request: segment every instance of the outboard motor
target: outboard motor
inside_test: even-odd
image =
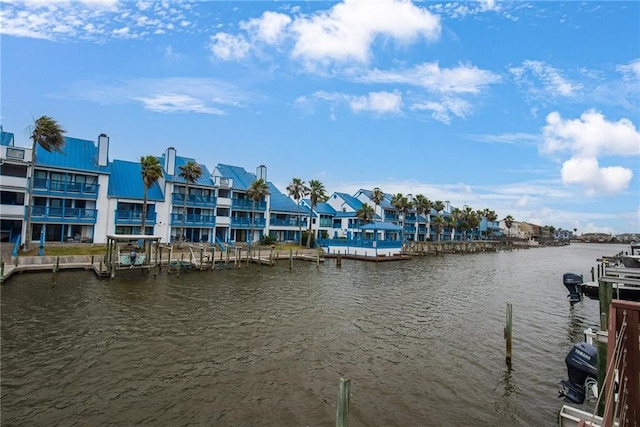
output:
[[[577,404],[583,404],[586,394],[595,383],[597,393],[597,351],[596,347],[590,344],[584,342],[575,345],[568,354],[565,359],[569,379],[560,381],[561,387],[560,395]]]
[[[580,286],[583,282],[583,276],[572,273],[565,273],[563,276],[563,281],[564,285],[569,291],[568,297],[572,306],[576,303],[581,301],[581,293]]]

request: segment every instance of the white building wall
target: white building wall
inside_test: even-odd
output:
[[[94,228],[94,234],[93,239],[94,243],[106,243],[106,235],[114,232],[113,228],[115,213],[115,208],[110,209],[110,200],[108,196],[109,175],[99,175],[98,180],[99,188],[96,203],[97,214],[96,221]]]

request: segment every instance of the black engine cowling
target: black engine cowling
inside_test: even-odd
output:
[[[563,284],[569,291],[568,297],[570,300],[571,305],[581,301],[581,291],[580,286],[583,282],[583,276],[572,273],[565,273],[563,276]]]
[[[574,403],[581,404],[584,402],[586,393],[585,384],[588,380],[597,381],[597,350],[595,346],[584,342],[575,345],[564,359],[567,367],[568,379],[560,382],[562,386],[561,394]]]

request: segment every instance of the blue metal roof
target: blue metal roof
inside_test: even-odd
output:
[[[256,175],[252,173],[247,172],[244,168],[240,167],[222,164],[218,164],[216,168],[223,178],[233,178],[233,189],[242,190],[247,190],[256,179]]]
[[[137,200],[143,200],[144,196],[144,184],[142,178],[142,171],[140,162],[133,162],[118,160],[114,160],[110,165],[112,173],[109,180],[108,197],[132,199]],[[161,187],[157,181],[148,191],[148,201],[165,201]]]
[[[320,202],[315,206],[315,211],[319,214],[331,215],[335,215],[336,214],[336,210],[330,205],[325,202]],[[310,200],[306,199],[308,202],[310,205]]]
[[[384,199],[380,202],[379,206],[383,208],[384,209],[394,209],[390,202],[391,195],[384,194]],[[361,193],[365,195],[371,200],[371,195],[372,197],[373,191],[371,190],[361,189],[355,194]],[[370,204],[375,206],[375,205],[372,200],[371,202],[370,200]]]
[[[62,152],[48,152],[39,145],[36,145],[36,165],[56,168],[104,173],[109,173],[109,169],[106,165],[105,167],[97,166],[98,150],[97,146],[91,141],[68,137],[65,137],[65,143],[62,148]]]
[[[336,192],[335,195],[337,195],[342,198],[347,205],[352,209],[356,211],[361,208],[363,203],[359,200],[352,196],[346,193]]]
[[[176,156],[175,161],[175,175],[166,175],[165,178],[167,181],[177,183],[185,183],[185,181],[180,175],[180,167],[185,165],[191,161],[197,163],[195,159],[186,157]],[[201,177],[196,181],[195,185],[202,186],[214,186],[213,177],[211,173],[205,165],[198,163],[202,171]],[[164,169],[165,157],[159,157],[160,162]]]
[[[389,222],[375,221],[365,225],[360,228],[366,230],[374,230],[395,231],[401,231],[403,227],[401,227]]]
[[[355,218],[357,213],[349,211],[351,212],[336,212],[334,216],[334,218]]]
[[[14,144],[14,134],[12,133],[2,131],[1,133],[0,131],[0,145],[5,146],[13,146]]]
[[[298,209],[297,203],[295,201],[284,194],[272,183],[268,181],[268,185],[270,193],[270,210],[278,212],[297,213]],[[309,209],[305,206],[301,204],[300,209],[301,215],[302,213],[309,214]]]

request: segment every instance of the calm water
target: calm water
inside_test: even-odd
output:
[[[335,403],[340,376],[351,378],[350,422],[352,426],[447,426],[554,425],[563,400],[557,399],[558,381],[565,377],[564,357],[574,343],[581,340],[584,328],[597,325],[598,313],[597,301],[587,300],[570,309],[561,275],[569,271],[589,276],[597,257],[628,249],[623,245],[575,244],[567,247],[543,248],[493,254],[450,255],[379,264],[345,260],[339,269],[331,259],[317,269],[315,263],[299,261],[290,272],[287,260],[273,268],[252,266],[236,270],[183,273],[180,278],[162,273],[156,280],[137,271],[125,272],[113,281],[101,280],[86,272],[59,273],[57,286],[51,288],[51,274],[14,275],[1,290],[1,425],[100,425],[335,426]],[[503,333],[506,303],[513,303],[513,370],[506,369]]]

